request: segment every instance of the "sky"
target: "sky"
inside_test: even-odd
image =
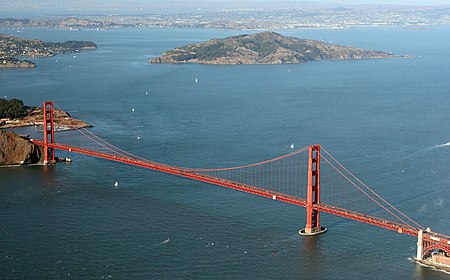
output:
[[[63,0],[17,0],[13,1],[9,0],[0,0],[1,6],[7,5],[34,6],[45,6],[56,5],[62,7],[67,6],[86,5],[95,5],[100,4],[104,5],[125,4],[139,4],[137,5],[160,4],[165,2],[180,3],[189,1],[192,2],[203,2],[218,3],[235,2],[239,3],[252,2],[264,2],[264,0],[260,1],[254,0],[198,0],[180,0],[176,1],[172,0],[167,1],[163,0],[90,0],[92,1],[84,0],[73,0],[69,1]],[[309,1],[291,0],[291,2],[301,3],[304,2],[330,3],[353,4],[388,4],[417,5],[450,4],[450,0],[325,0]],[[285,0],[270,0],[266,2],[288,2]]]
[[[450,5],[450,0],[346,0],[314,0],[310,1],[294,0],[193,0],[69,0],[0,0],[0,17],[17,17],[22,14],[24,15],[35,14],[64,14],[77,13],[81,14],[98,13],[109,13],[114,12],[123,14],[137,12],[147,13],[168,12],[183,12],[195,10],[209,10],[229,8],[240,8],[259,7],[262,2],[269,3],[273,5],[286,6],[289,2],[295,6],[304,5],[311,5],[311,3],[334,4],[333,3],[358,5],[371,4],[410,5]]]

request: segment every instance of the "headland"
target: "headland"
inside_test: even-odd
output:
[[[77,41],[55,42],[46,42],[39,40],[35,40],[2,34],[0,34],[0,68],[32,68],[36,67],[35,63],[27,60],[22,60],[17,57],[50,57],[58,54],[71,53],[88,50],[93,50],[97,48],[95,43],[88,41]]]

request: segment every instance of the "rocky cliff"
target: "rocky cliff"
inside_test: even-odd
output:
[[[254,34],[234,36],[223,39],[215,39],[204,42],[177,48],[164,52],[162,56],[153,58],[148,61],[151,63],[192,63],[215,64],[266,64],[301,63],[318,60],[337,60],[396,57],[393,54],[381,51],[366,50],[359,48],[330,44],[315,40],[308,40],[291,37],[286,37],[274,32],[263,32]]]
[[[37,146],[15,134],[11,132],[0,130],[0,166],[5,165],[21,165],[42,163],[43,159],[43,147]]]

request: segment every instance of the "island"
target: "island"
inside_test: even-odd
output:
[[[162,56],[151,58],[148,63],[190,63],[213,64],[296,64],[310,61],[325,60],[345,60],[356,59],[400,57],[388,52],[369,50],[346,46],[341,46],[327,43],[315,40],[308,40],[291,37],[286,37],[274,32],[267,31],[248,35],[241,35],[229,37],[222,39],[214,39],[204,42],[198,43],[176,48],[172,50],[164,52]]]
[[[15,36],[0,34],[0,68],[32,68],[36,66],[33,62],[26,60],[21,60],[17,57],[50,57],[58,54],[71,53],[88,50],[93,50],[97,48],[95,43],[88,41],[77,41],[55,42],[46,42],[39,40],[35,40],[17,37]]]

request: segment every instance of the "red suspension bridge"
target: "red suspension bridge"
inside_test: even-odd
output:
[[[315,235],[325,232],[326,228],[320,225],[320,213],[325,213],[368,224],[418,238],[416,261],[426,262],[432,258],[432,254],[438,252],[444,259],[442,263],[450,265],[445,258],[450,252],[450,237],[426,229],[384,199],[349,171],[326,150],[319,145],[305,147],[282,156],[261,162],[237,167],[205,169],[195,168],[187,168],[164,164],[145,159],[123,150],[107,142],[94,134],[88,128],[73,129],[62,132],[55,133],[55,128],[60,129],[55,122],[53,114],[53,101],[43,102],[43,119],[44,129],[43,138],[35,137],[29,141],[44,147],[44,155],[45,163],[51,163],[55,161],[55,150],[61,150],[128,164],[232,189],[299,206],[306,208],[306,226],[298,232],[302,235]]]

